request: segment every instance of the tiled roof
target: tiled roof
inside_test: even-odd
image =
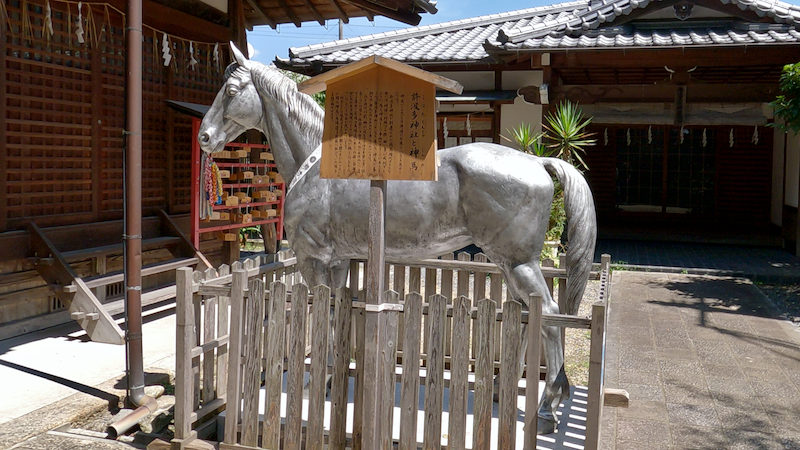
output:
[[[586,31],[577,36],[565,34],[551,34],[527,39],[517,44],[508,43],[504,45],[498,44],[496,48],[508,51],[529,49],[606,48],[661,47],[692,46],[713,46],[800,43],[800,33],[792,27],[782,26],[764,30],[748,30],[701,28],[693,28],[670,31],[647,30],[643,31],[628,31],[623,27]]]
[[[565,3],[394,31],[290,49],[290,59],[277,61],[281,66],[300,67],[315,64],[337,65],[356,61],[375,54],[409,63],[446,63],[491,62],[491,53],[507,51],[585,48],[612,48],[735,45],[766,45],[800,43],[800,7],[777,0],[717,0],[724,4],[732,4],[743,10],[751,11],[760,17],[769,17],[773,23],[750,23],[739,20],[692,26],[689,20],[669,29],[642,29],[626,24],[614,26],[611,22],[634,11],[665,0],[580,0]]]
[[[630,14],[634,10],[644,8],[650,4],[651,0],[597,0],[589,2],[588,8],[575,10],[572,14],[563,16],[555,20],[542,22],[500,30],[496,39],[501,43],[519,43],[528,39],[540,37],[553,33],[570,33],[596,29],[604,23],[613,22],[616,18]],[[766,16],[778,23],[796,24],[800,23],[800,7],[774,0],[719,0],[723,4],[733,4],[744,10],[751,10],[761,17]],[[656,3],[661,0],[653,0]]]

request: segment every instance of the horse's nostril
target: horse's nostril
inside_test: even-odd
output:
[[[198,137],[200,143],[206,144],[209,142],[210,138],[208,134],[206,133],[200,133]]]

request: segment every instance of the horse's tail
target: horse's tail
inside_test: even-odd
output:
[[[577,314],[585,289],[591,269],[594,253],[597,230],[595,209],[592,194],[586,181],[582,174],[571,165],[560,159],[554,158],[540,158],[546,170],[557,178],[563,187],[565,210],[568,223],[567,232],[568,240],[566,257],[567,269],[567,310],[561,312],[568,314]]]

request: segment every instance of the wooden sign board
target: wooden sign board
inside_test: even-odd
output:
[[[304,93],[327,88],[325,122],[323,137],[320,176],[324,178],[347,178],[381,180],[437,180],[435,90],[437,86],[460,92],[461,86],[453,81],[382,57],[371,57],[306,81],[300,88]]]

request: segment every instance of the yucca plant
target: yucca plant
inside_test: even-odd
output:
[[[589,170],[581,155],[587,146],[596,144],[591,134],[584,130],[591,122],[591,117],[584,117],[582,110],[578,105],[568,101],[557,104],[555,112],[546,114],[543,126],[545,130],[544,137],[548,148],[552,149],[552,156],[562,159],[574,165],[580,170]]]
[[[534,134],[531,125],[526,123],[521,123],[515,128],[506,130],[510,137],[500,135],[504,139],[515,144],[519,150],[529,154],[542,157],[551,156],[552,151],[542,143],[542,139],[543,133]]]

